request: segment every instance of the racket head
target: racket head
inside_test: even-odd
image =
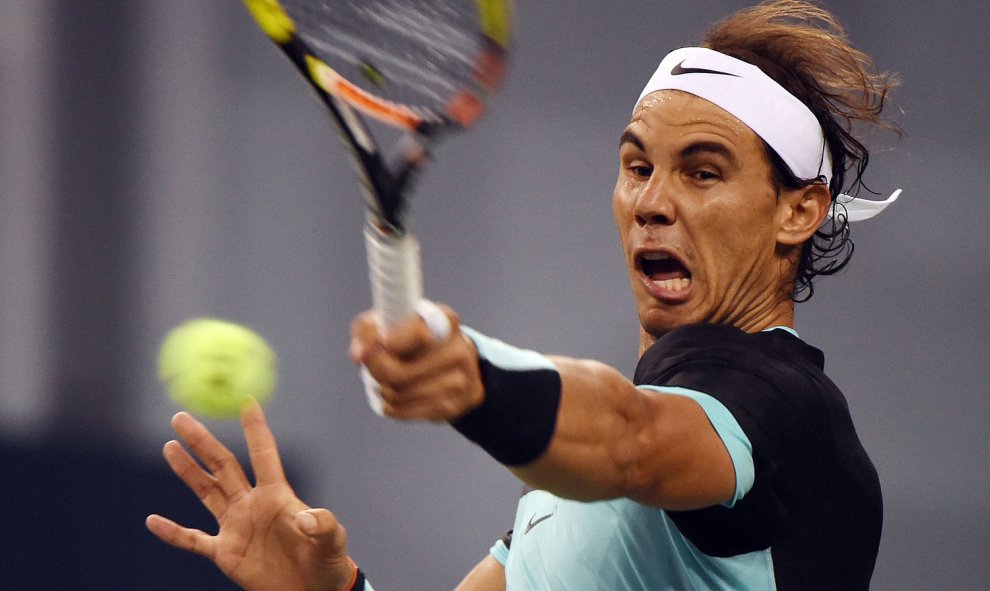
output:
[[[392,325],[407,316],[422,294],[418,249],[414,237],[407,233],[404,222],[407,190],[415,172],[428,161],[429,146],[447,131],[468,128],[481,117],[488,97],[501,85],[506,71],[512,27],[512,0],[243,0],[262,30],[279,46],[316,90],[353,152],[361,174],[368,211],[366,238],[373,295],[386,325]],[[403,132],[394,162],[386,164],[360,113]]]
[[[447,129],[471,127],[484,112],[487,98],[501,85],[506,69],[512,30],[512,0],[243,0],[263,31],[287,53],[315,87],[351,108],[385,124],[424,136],[434,136]]]

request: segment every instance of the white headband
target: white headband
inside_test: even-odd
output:
[[[828,185],[832,176],[831,156],[821,126],[815,116],[807,106],[754,65],[707,48],[688,47],[672,51],[663,60],[641,93],[637,104],[647,95],[660,90],[680,90],[707,100],[731,114],[748,126],[777,153],[795,176],[801,179],[823,178]],[[846,210],[836,213],[850,221],[860,221],[878,214],[899,196],[900,189],[884,201],[869,201],[842,194],[835,201]]]

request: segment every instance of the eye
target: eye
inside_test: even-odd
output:
[[[690,173],[690,176],[695,180],[707,184],[720,180],[721,176],[718,172],[708,169],[699,169]]]
[[[631,162],[626,168],[634,176],[642,178],[649,178],[653,172],[653,167],[647,164],[640,162]]]

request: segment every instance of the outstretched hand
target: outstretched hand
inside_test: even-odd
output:
[[[167,544],[209,558],[231,580],[250,591],[348,590],[357,570],[346,551],[346,531],[329,510],[311,508],[298,498],[286,479],[275,441],[259,405],[253,401],[243,411],[241,421],[256,482],[252,487],[235,456],[208,431],[204,425],[186,413],[178,413],[172,420],[172,427],[203,465],[198,464],[177,440],[164,444],[163,455],[174,473],[197,495],[220,525],[216,535],[183,526],[158,515],[150,515],[145,522],[149,530]]]

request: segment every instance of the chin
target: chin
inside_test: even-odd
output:
[[[655,307],[640,315],[640,324],[643,331],[656,338],[659,338],[668,332],[677,328],[691,324],[697,323],[697,320],[685,314],[681,314],[667,310],[656,309]]]

